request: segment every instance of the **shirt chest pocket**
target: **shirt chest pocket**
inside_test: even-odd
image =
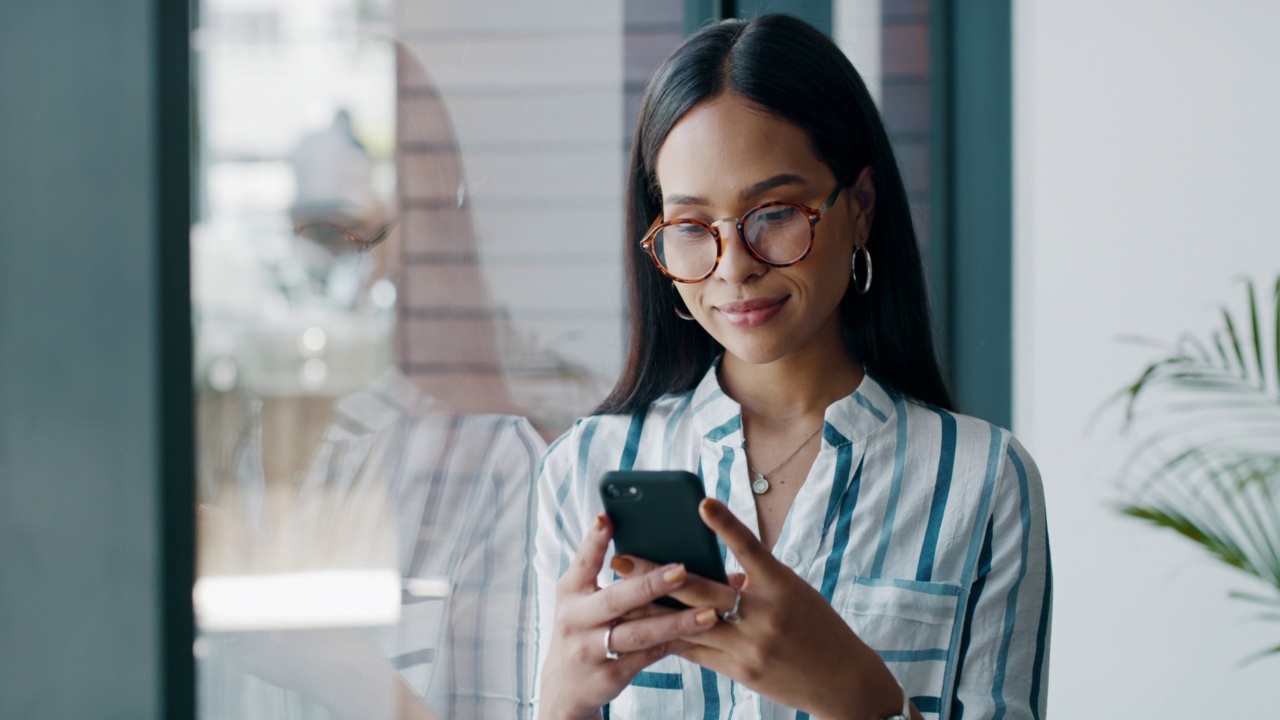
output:
[[[628,687],[609,704],[609,720],[653,720],[684,717],[684,684],[679,657],[669,656],[651,665],[636,676]]]
[[[953,656],[954,632],[961,591],[959,585],[915,581],[856,578],[851,582],[843,583],[833,598],[833,606],[863,641],[878,653],[910,696],[925,699],[920,705],[936,708],[943,706],[943,693],[949,659]]]

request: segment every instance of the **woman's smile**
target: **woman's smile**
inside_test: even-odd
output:
[[[739,328],[746,328],[757,327],[770,321],[781,311],[786,302],[790,299],[790,294],[781,296],[756,298],[747,300],[733,301],[713,306],[732,325]]]

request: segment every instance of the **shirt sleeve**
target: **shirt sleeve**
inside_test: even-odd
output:
[[[524,418],[503,418],[488,450],[484,469],[475,480],[486,485],[472,519],[471,539],[458,568],[446,632],[451,636],[453,649],[449,671],[453,687],[450,717],[466,720],[500,717],[527,718],[531,712],[535,653],[532,551],[535,474],[544,444]]]
[[[556,585],[568,566],[583,537],[584,519],[591,509],[585,506],[579,479],[582,470],[576,467],[577,449],[581,441],[581,422],[553,444],[544,459],[537,482],[537,516],[533,563],[536,580],[536,622],[537,668],[542,669],[555,619]],[[536,708],[540,685],[540,676],[535,673],[534,702]]]
[[[1003,718],[1014,720],[1043,718],[1046,702],[1052,598],[1052,579],[1042,483],[1038,469],[1023,447],[1011,435],[1004,447],[992,507],[978,561],[977,573],[968,593],[954,693],[948,719]]]

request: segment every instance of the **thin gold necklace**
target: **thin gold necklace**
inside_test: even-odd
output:
[[[815,437],[822,428],[820,425],[819,428],[809,435],[789,454],[777,465],[767,472],[762,472],[751,465],[748,457],[748,465],[749,471],[755,475],[751,483],[752,492],[758,495],[764,495],[770,488],[770,483],[767,477],[780,469],[790,461],[809,441]]]

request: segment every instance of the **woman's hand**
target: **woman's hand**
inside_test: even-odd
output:
[[[556,590],[556,618],[543,668],[540,707],[541,717],[560,719],[598,716],[601,707],[617,696],[642,669],[669,654],[693,648],[688,641],[716,625],[718,617],[713,607],[693,605],[688,610],[674,611],[651,604],[655,600],[683,587],[690,578],[682,565],[652,566],[645,572],[631,572],[627,578],[602,589],[596,583],[613,530],[606,515],[601,514],[588,532]],[[618,655],[614,660],[606,656],[606,632],[608,636],[607,649]]]
[[[692,576],[670,596],[690,606],[712,606],[725,613],[732,608],[739,592],[738,623],[723,622],[710,631],[684,638],[687,644],[678,652],[682,657],[733,679],[778,703],[824,718],[884,718],[902,710],[902,695],[895,679],[875,652],[863,643],[820,593],[778,560],[724,505],[708,498],[699,507],[703,520],[723,541],[746,570],[747,580],[727,585]],[[653,564],[627,556],[634,567],[633,577],[652,572]]]

